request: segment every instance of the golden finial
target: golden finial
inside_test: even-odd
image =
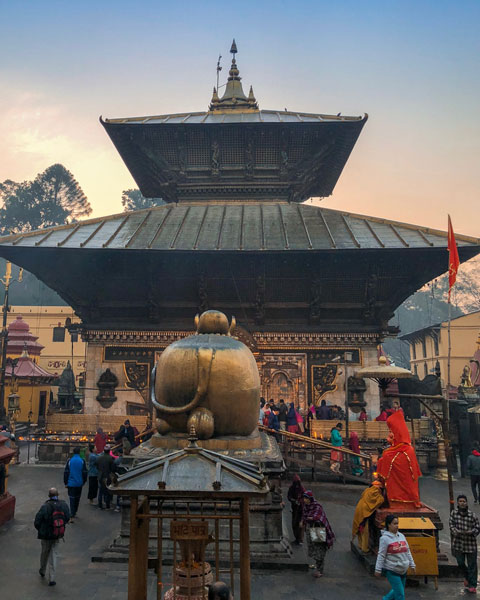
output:
[[[214,92],[209,108],[210,111],[231,110],[239,112],[254,112],[258,111],[258,105],[253,93],[252,87],[247,98],[242,89],[241,79],[236,61],[237,46],[234,38],[230,50],[232,57],[232,61],[224,93],[221,99],[218,96],[218,85],[219,63],[217,63],[217,87]]]

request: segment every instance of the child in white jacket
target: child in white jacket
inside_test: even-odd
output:
[[[405,596],[405,591],[406,574],[409,567],[415,571],[415,564],[405,537],[402,533],[398,532],[398,517],[394,515],[387,515],[385,522],[385,530],[380,538],[379,549],[375,569],[375,575],[378,577],[384,572],[392,588],[390,592],[384,596],[383,600],[404,600]]]

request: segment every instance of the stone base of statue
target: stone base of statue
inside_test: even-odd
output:
[[[250,554],[253,567],[277,563],[282,564],[282,559],[288,567],[292,553],[288,538],[288,533],[282,519],[282,496],[279,484],[279,478],[285,468],[282,456],[275,438],[262,432],[255,431],[251,436],[242,437],[228,436],[196,441],[199,446],[216,451],[221,454],[253,463],[262,468],[269,481],[271,491],[265,499],[251,500],[249,525],[250,533]],[[186,435],[178,434],[171,434],[163,436],[156,434],[151,439],[132,450],[131,454],[124,458],[124,464],[136,465],[146,460],[165,455],[184,447],[188,441]],[[130,515],[128,499],[124,499],[122,505],[120,531],[109,550],[120,554],[124,551],[128,551],[130,530]],[[156,524],[150,529],[150,551],[154,557],[157,547],[157,528]],[[165,554],[165,559],[170,558]]]

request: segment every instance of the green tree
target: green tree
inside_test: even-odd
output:
[[[138,189],[131,189],[122,191],[122,203],[125,212],[132,211],[149,208],[165,204],[165,201],[161,198],[145,198]]]
[[[0,201],[2,205],[0,212],[0,228],[2,233],[17,232],[23,232],[74,222],[81,218],[89,215],[92,210],[87,198],[72,174],[63,165],[56,164],[49,167],[32,181],[19,183],[8,180],[0,184]]]

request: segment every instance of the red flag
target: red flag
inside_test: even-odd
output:
[[[452,288],[456,281],[456,278],[460,262],[456,243],[453,229],[451,221],[450,215],[448,215],[448,241],[449,263],[449,282],[448,301],[450,304],[450,296]]]

